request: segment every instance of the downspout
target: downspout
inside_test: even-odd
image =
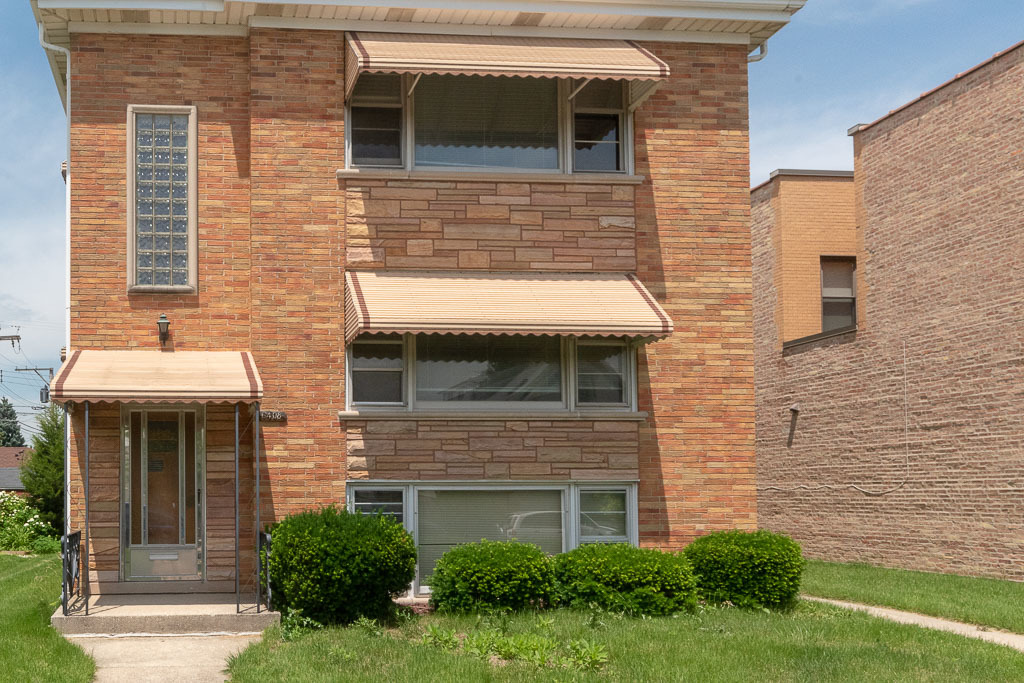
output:
[[[753,63],[758,62],[764,59],[767,55],[767,40],[759,45],[759,51],[754,54],[748,55],[747,60],[748,63]]]
[[[71,184],[72,180],[71,157],[71,54],[69,49],[49,43],[45,39],[45,28],[41,22],[38,26],[39,42],[42,48],[62,54],[66,61],[65,104],[66,116],[66,136],[65,211],[65,274],[66,278],[65,289],[65,351],[70,354],[70,272],[71,258],[70,254],[71,240]],[[65,534],[70,534],[70,433],[67,406],[65,404],[64,452],[65,524]]]

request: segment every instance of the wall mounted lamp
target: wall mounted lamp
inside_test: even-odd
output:
[[[168,339],[170,322],[165,314],[160,314],[157,324],[161,346],[165,345]]]

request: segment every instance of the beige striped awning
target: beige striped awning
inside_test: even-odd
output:
[[[623,336],[653,339],[669,336],[673,329],[671,320],[647,289],[633,275],[600,273],[553,274],[539,273],[368,271],[347,271],[346,279],[345,322],[346,342],[363,333],[410,333]]]
[[[131,350],[75,350],[67,359],[51,384],[51,399],[56,402],[75,401],[112,402],[116,401],[161,402],[255,402],[262,398],[262,383],[251,354],[245,351],[181,351]]]
[[[555,38],[348,32],[346,43],[346,99],[351,93],[361,72],[564,78],[587,78],[633,80],[662,80],[670,74],[665,63],[639,45],[626,40],[568,39]]]

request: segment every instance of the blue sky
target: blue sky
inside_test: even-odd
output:
[[[787,27],[769,41],[769,58],[750,67],[751,181],[759,184],[775,168],[852,169],[852,143],[846,132],[852,125],[875,119],[1024,38],[1024,3],[1019,0],[810,0]],[[13,372],[16,365],[58,366],[63,337],[64,273],[64,187],[58,170],[65,155],[65,121],[27,0],[8,0],[0,11],[0,89],[6,96],[0,115],[0,215],[0,335],[21,334],[21,347],[0,341],[0,395],[8,396],[20,409],[26,439],[35,426],[34,411],[41,382],[33,375]]]

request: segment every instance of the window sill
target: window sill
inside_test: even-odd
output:
[[[134,285],[128,287],[128,294],[176,294],[180,295],[185,294],[196,294],[196,287],[189,285]]]
[[[339,419],[405,420],[500,421],[531,420],[582,420],[611,421],[641,421],[647,418],[647,412],[601,410],[551,411],[431,411],[386,410],[351,410],[338,412]]]
[[[567,184],[608,184],[631,185],[641,184],[646,177],[639,175],[630,175],[619,173],[575,173],[553,172],[522,172],[510,171],[494,172],[472,171],[435,171],[377,168],[357,168],[355,169],[340,169],[335,172],[338,179],[392,180],[396,179],[419,180],[467,181],[528,182]]]
[[[807,336],[782,343],[783,351],[803,345],[830,338],[857,332],[857,325],[853,325]]]

